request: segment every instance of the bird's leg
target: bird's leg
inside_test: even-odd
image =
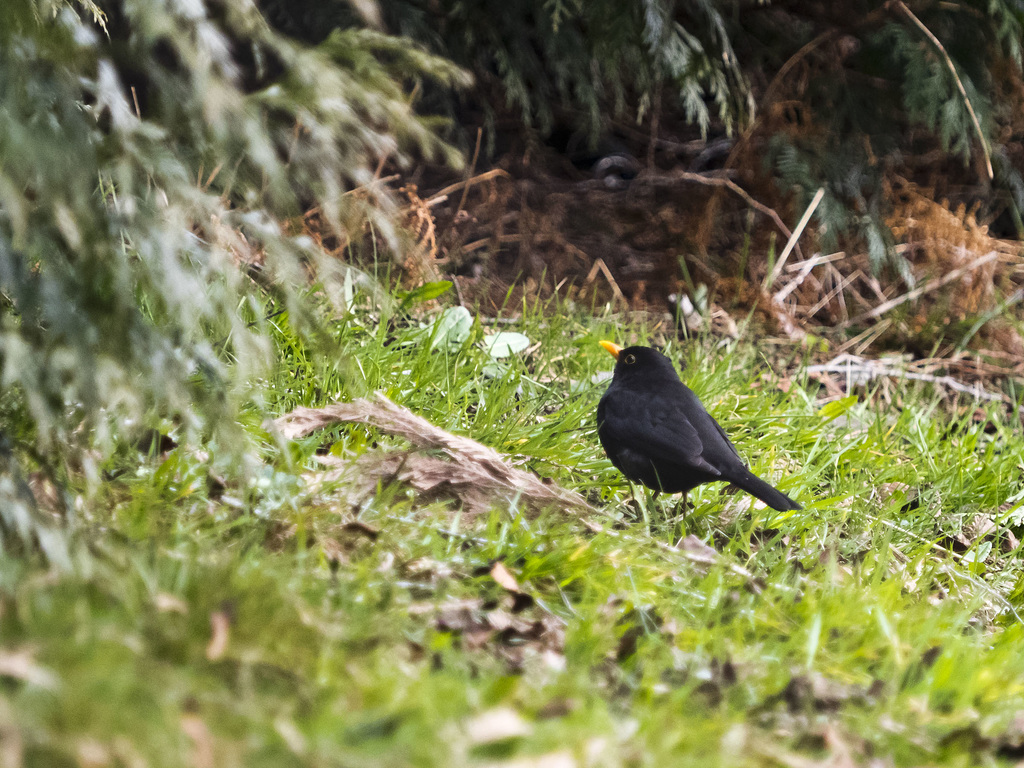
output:
[[[645,521],[648,531],[652,531],[652,519],[655,519],[654,512],[657,508],[656,503],[661,491],[655,489],[650,498],[649,504],[645,508]]]
[[[674,516],[676,520],[685,519],[687,510],[687,493],[685,490],[675,508],[675,512]]]
[[[630,503],[626,506],[635,514],[641,513],[640,505],[637,499],[633,482],[627,478],[627,482],[630,490]]]
[[[685,522],[688,503],[688,491],[683,491],[680,501],[676,508],[676,514],[675,518],[676,530],[678,534],[678,540],[676,546],[678,547],[686,533]]]

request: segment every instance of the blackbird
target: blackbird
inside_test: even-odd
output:
[[[610,460],[630,481],[638,481],[657,492],[683,493],[684,508],[687,492],[698,485],[709,482],[726,481],[750,493],[777,511],[801,509],[798,503],[752,473],[744,463],[721,427],[705,409],[696,395],[679,378],[669,358],[653,348],[640,346],[622,347],[609,341],[600,341],[601,345],[616,358],[613,380],[599,403],[597,413],[598,436]]]

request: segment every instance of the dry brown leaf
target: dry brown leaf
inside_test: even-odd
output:
[[[37,506],[40,511],[55,518],[60,519],[67,513],[58,488],[43,472],[35,471],[28,474],[27,482]]]
[[[176,596],[168,593],[161,592],[156,595],[154,599],[155,606],[159,612],[176,612],[184,615],[188,613],[188,606],[183,600]]]
[[[230,618],[224,611],[217,611],[210,615],[211,631],[211,638],[206,649],[206,658],[210,661],[215,661],[222,658],[227,649],[229,638]]]
[[[761,740],[756,741],[753,745],[755,751],[772,761],[786,768],[855,768],[859,765],[884,765],[881,761],[864,762],[864,748],[860,745],[852,746],[834,723],[826,723],[821,734],[828,755],[823,758],[812,758],[789,751],[777,744]]]
[[[46,689],[55,689],[58,685],[58,679],[54,673],[36,663],[33,650],[28,647],[13,651],[0,649],[0,677],[6,677],[11,678]]]
[[[79,768],[105,768],[114,764],[109,749],[103,744],[95,739],[87,738],[76,743],[76,757]],[[0,766],[7,768],[8,763],[0,762]],[[21,765],[20,761],[15,765]]]
[[[3,715],[4,722],[0,727],[0,768],[21,768],[24,764],[25,745],[23,736],[19,727],[13,724],[13,714],[5,708]]]
[[[483,764],[480,768],[575,768],[578,764],[573,756],[568,751],[559,751],[537,756],[523,757],[507,761]]]
[[[193,768],[215,768],[216,764],[212,736],[206,724],[198,715],[189,713],[182,716],[180,722],[182,731],[192,742],[193,747],[190,761]]]
[[[862,700],[866,695],[865,689],[860,686],[843,683],[815,672],[806,674],[795,674],[780,695],[793,713],[812,709],[819,712],[836,711],[849,701]]]
[[[692,562],[710,565],[717,565],[721,557],[718,552],[691,533],[681,540],[675,547],[687,553]]]
[[[521,591],[517,581],[513,575],[502,562],[497,561],[491,569],[490,574],[494,581],[509,592],[518,593]]]
[[[533,605],[530,616],[515,614],[503,608],[485,608],[481,599],[451,601],[437,606],[417,603],[410,607],[410,612],[419,616],[436,610],[435,626],[440,631],[456,634],[463,648],[471,651],[482,650],[504,663],[510,671],[520,671],[529,663],[539,663],[552,670],[564,666],[563,652],[565,640],[564,623]],[[512,603],[511,595],[505,599]]]
[[[412,606],[410,610],[414,613],[418,611],[429,612],[436,610],[438,612],[437,623],[438,628],[444,631],[459,632],[464,632],[480,624],[482,620],[480,617],[483,605],[483,600],[476,598],[468,598],[459,600],[453,600],[438,606],[423,604],[422,608],[416,605]]]
[[[372,426],[383,432],[406,439],[418,449],[441,451],[447,459],[416,452],[374,452],[365,454],[355,461],[341,463],[337,471],[372,491],[380,481],[405,483],[426,496],[457,498],[469,514],[485,512],[497,501],[511,503],[517,499],[526,506],[535,509],[553,506],[567,507],[579,511],[596,511],[580,496],[507,464],[496,451],[469,438],[450,433],[391,401],[381,393],[376,393],[373,400],[361,399],[348,403],[338,403],[317,409],[300,407],[273,422],[285,438],[296,439],[336,423],[358,423]]]
[[[519,715],[515,710],[505,707],[501,707],[486,711],[470,719],[465,726],[467,736],[470,743],[475,746],[493,743],[526,736],[532,732],[532,726]]]

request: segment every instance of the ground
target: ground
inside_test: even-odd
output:
[[[267,439],[248,486],[219,483],[218,467],[231,453],[165,449],[129,475],[111,474],[78,526],[77,572],[60,576],[33,559],[0,563],[0,738],[8,765],[379,766],[859,765],[1012,764],[1024,751],[1020,592],[1021,437],[1005,407],[909,380],[855,387],[836,375],[832,391],[805,371],[809,350],[794,344],[768,358],[747,338],[663,338],[668,352],[755,470],[801,501],[804,509],[779,514],[718,484],[691,493],[692,515],[676,520],[672,501],[636,498],[601,452],[593,413],[612,363],[598,339],[638,340],[658,333],[610,309],[590,312],[526,310],[511,324],[477,318],[467,327],[447,322],[428,304],[391,316],[373,297],[360,295],[350,314],[336,323],[336,362],[316,364],[280,317],[278,371],[266,389],[277,413],[381,393],[434,426],[492,448],[514,469],[534,473],[582,503],[546,503],[498,487],[484,507],[463,504],[458,483],[418,492],[409,472],[425,457],[447,462],[445,450],[411,447],[383,422],[327,425],[289,443],[257,420],[243,426]],[[497,330],[524,334],[530,346],[496,359],[486,351],[521,346],[484,343]]]

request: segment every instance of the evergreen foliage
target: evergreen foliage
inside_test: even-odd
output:
[[[241,0],[213,4],[112,0],[96,4],[38,0],[7,0],[0,5],[0,347],[6,437],[57,475],[66,460],[95,481],[101,461],[124,435],[145,426],[171,425],[179,438],[230,430],[243,404],[259,401],[254,388],[269,351],[254,285],[237,266],[255,262],[298,328],[310,319],[299,299],[311,272],[331,287],[343,269],[279,224],[315,205],[340,238],[358,241],[367,221],[383,243],[397,243],[396,203],[373,179],[384,157],[403,164],[413,152],[441,161],[455,158],[411,107],[407,85],[418,77],[436,77],[448,86],[465,80],[458,68],[380,33],[356,29],[335,32],[313,49],[273,33],[253,6]],[[23,481],[8,471],[0,485],[0,523],[31,538],[24,507]],[[237,433],[222,445],[244,446]]]
[[[7,0],[0,7],[0,370],[3,453],[0,498],[6,529],[33,539],[24,479],[14,470],[25,457],[58,479],[68,466],[96,481],[103,461],[129,433],[154,426],[235,446],[238,435],[226,436],[245,404],[260,404],[253,385],[271,353],[261,292],[273,288],[273,303],[300,332],[316,326],[301,291],[313,274],[326,297],[345,303],[340,278],[349,269],[327,258],[302,235],[301,215],[312,207],[343,244],[358,242],[370,226],[376,242],[395,247],[402,238],[398,203],[376,178],[385,160],[405,168],[412,156],[457,163],[457,155],[434,133],[438,122],[416,113],[416,99],[451,96],[468,82],[463,65],[477,73],[484,114],[513,109],[525,123],[546,132],[568,121],[596,136],[614,115],[642,118],[659,103],[705,130],[716,121],[726,130],[752,113],[748,78],[759,83],[779,72],[769,98],[794,97],[796,111],[773,111],[768,97],[761,118],[771,137],[764,158],[783,189],[809,198],[822,183],[829,191],[817,213],[830,236],[860,227],[877,268],[894,262],[885,219],[884,178],[923,142],[964,161],[991,156],[998,182],[1020,198],[1024,183],[996,141],[1016,119],[998,96],[1007,89],[996,73],[1021,77],[1021,13],[1009,1],[945,3],[918,8],[874,1],[819,10],[816,4],[744,7],[722,0],[569,3],[517,0],[495,3],[344,2],[262,2],[262,12],[243,0],[170,4],[146,0]],[[259,285],[239,265],[259,268]]]
[[[507,108],[545,135],[558,125],[586,129],[592,138],[607,128],[610,115],[642,119],[665,88],[688,119],[706,132],[713,119],[730,126],[746,117],[752,107],[746,82],[730,40],[725,14],[730,5],[708,0],[679,4],[664,0],[569,2],[565,0],[507,0],[473,3],[444,0],[435,4],[412,0],[385,0],[380,6],[387,29],[420,42],[432,51],[473,71],[479,78],[484,101],[478,106],[491,117]],[[312,40],[326,33],[330,26],[362,23],[346,0],[314,1],[262,0],[261,7],[281,29]]]
[[[996,185],[1007,190],[1018,209],[1024,206],[1024,181],[1003,154],[998,140],[1011,134],[1018,110],[1008,98],[1021,72],[1021,13],[1016,3],[1006,0],[910,5],[872,0],[853,3],[739,3],[734,0],[599,2],[517,0],[476,3],[385,0],[380,6],[384,26],[473,71],[478,79],[477,100],[462,114],[471,122],[509,112],[544,135],[558,128],[585,129],[593,142],[618,117],[645,118],[657,103],[665,125],[687,120],[706,135],[710,128],[727,132],[755,117],[755,151],[763,155],[765,170],[799,210],[824,185],[827,195],[817,214],[830,248],[846,233],[859,232],[877,270],[888,264],[909,280],[908,266],[894,257],[884,220],[889,208],[884,181],[893,171],[913,175],[904,165],[908,157],[935,148],[955,163],[976,159],[986,184],[987,161],[993,163]],[[262,6],[281,29],[314,40],[334,29],[367,23],[347,0],[309,1],[262,0]]]
[[[783,190],[797,190],[797,208],[807,203],[820,185],[828,192],[818,212],[830,248],[841,234],[860,230],[877,270],[887,263],[909,278],[904,260],[892,257],[891,238],[884,224],[886,206],[883,179],[894,171],[910,176],[906,159],[933,148],[954,162],[945,166],[955,174],[957,161],[966,166],[974,162],[973,180],[988,185],[986,163],[992,157],[995,184],[1011,191],[1022,187],[1019,171],[1000,159],[999,138],[1008,138],[1017,116],[1012,103],[1000,98],[1007,90],[1006,78],[1019,83],[1021,74],[1022,16],[1017,3],[999,1],[943,3],[912,7],[882,2],[831,5],[823,15],[817,5],[799,3],[787,7],[785,14],[753,13],[741,16],[741,33],[734,42],[739,51],[761,50],[749,66],[786,73],[769,92],[776,100],[791,99],[796,106],[791,111],[773,110],[771,102],[761,105],[771,136],[765,162]],[[768,43],[761,48],[747,44],[754,39]],[[1024,206],[1024,198],[1016,194],[1016,207]]]

